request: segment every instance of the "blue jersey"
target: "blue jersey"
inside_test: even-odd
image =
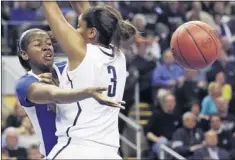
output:
[[[39,81],[38,76],[34,74],[30,71],[19,79],[16,84],[16,93],[20,103],[22,107],[23,107],[31,121],[34,128],[35,132],[38,137],[40,141],[40,152],[46,157],[57,142],[57,137],[55,136],[56,128],[56,127],[55,123],[56,113],[50,110],[48,104],[37,104],[30,102],[27,98],[27,92],[31,84],[32,84]],[[66,62],[58,62],[53,65],[53,66],[56,71],[58,77],[60,80],[60,77],[66,64]]]

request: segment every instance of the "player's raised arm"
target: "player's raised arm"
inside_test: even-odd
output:
[[[91,7],[88,1],[88,0],[84,1],[70,1],[71,4],[74,10],[76,11],[77,15],[79,15]]]
[[[43,11],[45,16],[56,39],[59,43],[64,51],[67,55],[69,60],[69,69],[72,70],[74,69],[81,63],[85,56],[86,52],[86,44],[81,35],[67,22],[62,13],[59,7],[56,2],[51,1],[49,2],[43,1]]]

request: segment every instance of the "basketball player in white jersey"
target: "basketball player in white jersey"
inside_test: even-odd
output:
[[[66,21],[56,2],[43,2],[44,14],[56,39],[60,44],[67,55],[69,61],[62,74],[61,83],[60,87],[65,88],[74,88],[78,89],[90,86],[101,85],[108,87],[107,95],[118,100],[122,100],[126,78],[126,65],[125,56],[119,48],[121,41],[125,42],[135,37],[136,30],[132,25],[122,19],[119,13],[112,8],[104,6],[99,6],[86,10],[79,18],[79,23],[77,31],[71,26]],[[58,142],[47,158],[51,159],[120,159],[118,153],[119,143],[118,120],[119,109],[110,108],[107,106],[103,106],[97,103],[92,97],[91,98],[67,105],[60,105],[57,109],[56,126],[57,130]]]

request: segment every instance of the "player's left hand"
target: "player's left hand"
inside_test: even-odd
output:
[[[88,93],[92,95],[93,98],[97,100],[100,104],[106,105],[111,107],[122,108],[120,109],[125,109],[125,107],[121,105],[123,105],[126,103],[123,101],[118,101],[107,96],[102,93],[102,92],[107,90],[107,88],[103,87],[91,87],[87,89]]]

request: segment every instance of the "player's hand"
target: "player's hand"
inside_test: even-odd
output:
[[[88,94],[92,96],[95,99],[101,104],[109,106],[118,108],[125,109],[124,105],[123,107],[122,105],[126,104],[125,103],[124,101],[117,101],[113,99],[112,99],[109,97],[105,96],[102,92],[107,90],[107,88],[105,87],[91,87],[87,89]]]
[[[39,75],[39,82],[50,84],[53,84],[52,75],[52,73],[43,73]]]

